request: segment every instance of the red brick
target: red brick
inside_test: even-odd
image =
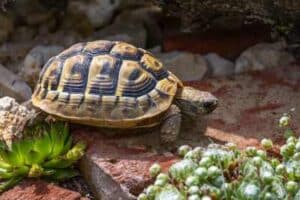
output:
[[[18,185],[11,189],[5,192],[0,196],[0,200],[88,200],[88,198],[84,198],[77,192],[62,188],[53,184],[54,183],[49,183],[39,180],[27,180],[22,182]]]

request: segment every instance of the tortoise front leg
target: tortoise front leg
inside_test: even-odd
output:
[[[181,113],[179,108],[174,104],[172,104],[166,114],[163,121],[161,129],[161,139],[163,143],[171,143],[175,142],[179,134],[181,125]]]

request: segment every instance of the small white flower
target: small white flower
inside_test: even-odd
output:
[[[290,122],[290,116],[289,116],[286,114],[282,116],[279,121],[279,126],[281,127],[285,127],[289,126]]]

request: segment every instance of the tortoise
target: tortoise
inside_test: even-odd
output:
[[[33,106],[38,108],[55,117],[75,123],[108,128],[128,129],[133,128],[152,127],[161,124],[161,138],[163,142],[174,142],[179,132],[180,128],[182,115],[186,115],[192,117],[200,116],[211,112],[217,107],[217,98],[208,92],[198,90],[192,87],[184,86],[182,82],[173,74],[164,67],[162,63],[149,52],[124,42],[114,41],[99,40],[97,41],[76,44],[65,50],[58,55],[50,58],[43,68],[31,99]]]

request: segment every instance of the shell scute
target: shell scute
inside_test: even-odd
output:
[[[132,45],[127,43],[121,42],[117,42],[111,50],[110,52],[111,54],[123,59],[139,60],[142,54],[142,53],[139,49]]]
[[[110,49],[111,50],[115,43],[110,41],[102,40],[97,40],[99,41],[90,42],[86,43],[86,44],[82,50],[82,51],[86,53],[97,54],[102,54],[109,53]]]
[[[99,55],[94,57],[90,65],[88,81],[87,80],[86,94],[97,94],[102,96],[103,95],[114,95],[117,85],[118,78],[118,74],[121,62],[118,58],[115,58],[109,55]]]

